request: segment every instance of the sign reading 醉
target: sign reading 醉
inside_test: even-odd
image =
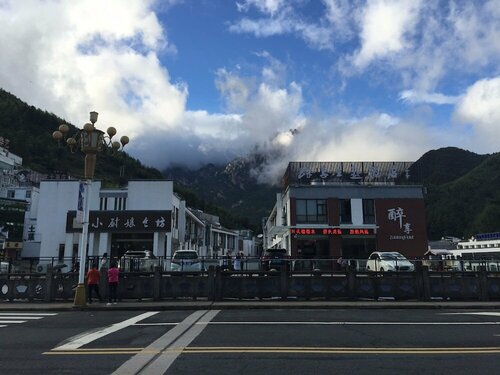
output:
[[[159,232],[171,230],[171,210],[163,210],[161,211],[90,211],[89,218],[89,232]],[[76,211],[69,211],[67,217],[66,232],[77,232],[81,231],[81,225],[75,225]]]
[[[399,227],[400,233],[394,235],[390,235],[390,240],[412,240],[414,239],[412,224],[406,220],[406,215],[404,209],[400,207],[396,207],[387,209],[387,216],[388,220],[396,223]]]

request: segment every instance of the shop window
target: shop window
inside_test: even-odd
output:
[[[351,224],[352,222],[351,206],[351,202],[350,199],[342,199],[339,201],[340,207],[340,223],[343,224]]]
[[[326,200],[312,200],[314,199],[302,200],[300,199],[296,201],[296,213],[297,223],[327,223],[327,207]]]
[[[374,200],[372,199],[363,199],[363,220],[364,224],[375,224],[375,215]]]

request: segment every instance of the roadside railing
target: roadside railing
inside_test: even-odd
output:
[[[168,267],[170,259],[155,259],[153,270],[129,269],[121,267],[118,295],[123,300],[138,300],[151,299],[156,300],[182,298],[214,300],[226,300],[279,298],[285,300],[351,300],[389,298],[400,300],[417,300],[428,301],[436,299],[447,300],[500,300],[500,274],[497,261],[460,261],[458,266],[448,267],[438,261],[420,260],[411,262],[413,269],[403,271],[399,263],[394,265],[396,270],[382,270],[382,263],[375,265],[366,260],[320,259],[286,259],[282,262],[263,261],[259,258],[243,258],[240,263],[227,259],[203,259],[203,267],[198,271],[178,269],[174,271]],[[74,265],[62,267],[61,259],[40,259],[26,263],[15,272],[0,272],[0,300],[8,301],[23,300],[37,301],[72,300],[78,280],[78,273]],[[103,264],[99,263],[101,272],[100,289],[104,299],[107,293],[106,266],[112,259]],[[46,264],[43,271],[27,272],[34,264]],[[86,263],[87,267],[101,259],[89,257]]]
[[[131,258],[124,257],[116,258],[104,258],[97,256],[89,256],[86,260],[85,270],[88,270],[90,266],[95,265],[99,268],[107,268],[114,261],[123,272],[152,272],[158,267],[165,272],[173,271],[188,272],[206,272],[211,266],[220,267],[224,270],[239,271],[267,271],[284,267],[290,272],[318,272],[343,271],[349,268],[354,268],[358,273],[369,272],[413,272],[416,268],[426,266],[430,272],[477,272],[483,269],[490,272],[500,272],[500,259],[477,259],[473,260],[455,259],[425,259],[409,260],[401,259],[377,260],[330,258],[282,258],[272,259],[256,257],[242,257],[237,260],[233,257],[200,257],[196,259],[184,259],[180,261],[169,257]],[[79,258],[40,257],[36,258],[8,259],[0,260],[0,274],[19,273],[46,273],[49,268],[55,273],[71,273],[79,270]]]

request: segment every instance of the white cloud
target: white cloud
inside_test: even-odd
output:
[[[279,1],[270,1],[248,0],[243,3],[238,5],[238,9],[243,12],[247,12],[254,5],[263,15],[263,17],[255,19],[245,17],[230,25],[229,30],[236,33],[249,33],[261,38],[279,35],[291,34],[296,35],[310,45],[318,49],[332,49],[333,33],[335,30],[329,22],[337,22],[332,25],[341,25],[335,18],[340,10],[335,9],[331,0],[329,5],[330,13],[325,14],[318,23],[305,22],[301,16],[297,14],[291,2]]]
[[[247,11],[250,7],[254,6],[262,12],[267,13],[271,15],[275,14],[285,4],[285,0],[244,0],[240,2],[236,2],[239,11]]]
[[[168,46],[162,27],[151,8],[153,1],[130,1],[125,8],[120,1],[103,1],[92,0],[75,2],[41,1],[28,0],[24,1],[4,1],[0,7],[0,22],[7,27],[0,35],[2,50],[0,57],[0,86],[32,104],[58,114],[76,125],[86,122],[89,109],[94,109],[102,113],[98,125],[111,122],[122,132],[134,136],[149,129],[172,126],[183,113],[188,92],[184,85],[175,85],[170,82],[168,72],[159,64],[157,52]]]
[[[476,142],[482,146],[482,149],[492,152],[498,151],[498,139],[500,139],[500,76],[493,78],[480,80],[469,87],[463,97],[457,105],[455,115],[459,121],[471,124],[475,132]]]
[[[295,35],[315,49],[331,49],[336,42],[345,43],[334,57],[357,65],[357,75],[368,71],[376,76],[382,68],[401,79],[389,83],[407,104],[457,104],[455,118],[472,126],[476,137],[466,140],[461,129],[447,128],[440,130],[427,125],[417,116],[391,113],[388,109],[361,112],[347,107],[341,115],[315,118],[304,113],[304,83],[288,78],[287,66],[267,52],[256,53],[264,62],[259,74],[250,77],[240,65],[236,72],[222,68],[216,71],[215,84],[225,105],[225,113],[186,110],[189,89],[188,82],[173,83],[166,68],[159,60],[159,55],[176,51],[155,13],[156,1],[113,1],[84,0],[71,2],[23,0],[0,0],[0,21],[4,28],[0,36],[0,86],[31,104],[57,114],[76,125],[86,123],[89,110],[100,111],[98,127],[116,126],[119,136],[126,133],[132,137],[127,151],[147,164],[162,168],[171,164],[197,166],[209,162],[226,162],[236,156],[244,156],[255,147],[271,156],[266,166],[257,172],[263,179],[280,176],[289,160],[414,160],[430,148],[452,145],[464,145],[480,151],[482,143],[495,150],[500,120],[500,77],[479,80],[460,96],[449,95],[438,84],[452,72],[482,73],[481,67],[497,65],[500,52],[500,0],[459,7],[452,1],[448,11],[426,2],[375,0],[369,2],[341,0],[323,0],[324,13],[316,20],[302,18],[298,10],[305,2],[247,0],[239,3],[241,14],[250,15],[250,7],[262,13],[262,18],[244,18],[231,25],[232,31],[250,33],[259,37],[288,34]],[[179,0],[172,0],[162,5],[170,6]]]
[[[449,96],[439,93],[417,92],[413,90],[406,90],[400,93],[400,99],[406,102],[414,104],[424,103],[437,104],[441,105],[446,104],[453,104],[457,103],[460,97],[456,96]]]
[[[369,2],[362,12],[361,19],[361,33],[360,37],[362,43],[360,51],[353,58],[354,64],[359,68],[363,68],[369,64],[372,60],[382,58],[405,49],[411,47],[411,42],[407,35],[413,33],[418,20],[421,1],[374,0]]]
[[[253,173],[263,181],[279,182],[289,161],[374,161],[415,160],[431,148],[439,147],[439,143],[446,135],[450,145],[460,140],[453,135],[447,135],[445,130],[431,129],[416,120],[396,118],[385,113],[375,113],[359,119],[334,117],[319,120],[307,119],[301,123],[300,130],[291,137],[289,133],[281,136],[286,137],[286,141],[279,145],[271,145],[267,150],[268,154],[272,156],[267,163]]]

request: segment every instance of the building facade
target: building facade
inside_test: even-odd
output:
[[[127,250],[151,250],[155,256],[170,257],[177,249],[195,249],[201,256],[208,257],[230,253],[236,250],[234,245],[238,243],[238,232],[224,228],[218,224],[218,218],[187,207],[185,201],[173,192],[173,182],[169,180],[129,180],[127,187],[116,189],[101,188],[101,181],[92,181],[89,194],[89,233],[87,255],[95,256],[121,257]],[[36,214],[33,227],[33,232],[25,241],[24,247],[31,249],[29,257],[66,259],[71,258],[75,259],[78,255],[82,226],[78,219],[79,200],[82,196],[82,185],[79,180],[45,180],[40,183],[38,205],[32,208]]]
[[[393,163],[307,163],[290,163],[283,178],[283,192],[277,194],[276,203],[264,226],[264,247],[286,248],[292,258],[332,258],[366,259],[372,251],[397,251],[411,258],[423,255],[427,249],[427,241],[424,200],[422,186],[404,184],[409,179],[409,162]]]

